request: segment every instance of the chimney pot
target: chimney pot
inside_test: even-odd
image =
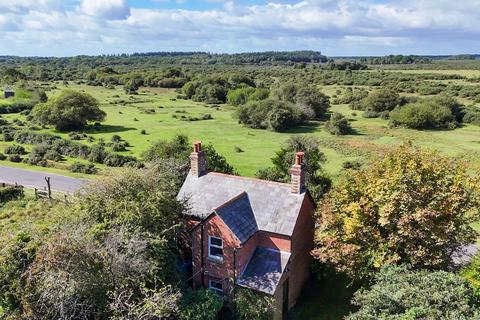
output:
[[[302,165],[304,156],[306,154],[303,152],[297,152],[296,155],[295,160],[295,164],[298,165]]]

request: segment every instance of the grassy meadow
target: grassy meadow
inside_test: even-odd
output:
[[[72,85],[67,88],[88,92],[99,100],[102,108],[107,114],[106,121],[99,127],[91,127],[84,132],[95,139],[93,143],[103,138],[108,143],[113,135],[119,135],[131,145],[123,154],[141,157],[142,153],[154,142],[160,139],[167,139],[179,133],[188,135],[191,140],[201,140],[205,143],[211,143],[237,170],[242,175],[253,176],[257,170],[270,165],[270,159],[289,136],[299,134],[314,135],[320,139],[322,150],[326,154],[327,161],[323,167],[333,178],[340,172],[345,161],[359,160],[363,161],[403,142],[410,141],[421,146],[434,148],[452,156],[465,155],[475,163],[480,165],[480,126],[469,125],[453,130],[423,131],[388,127],[388,121],[378,118],[362,118],[362,111],[353,111],[346,105],[332,105],[331,110],[342,113],[349,119],[354,130],[354,134],[339,137],[330,135],[323,128],[323,121],[313,122],[282,133],[247,128],[237,122],[234,117],[235,107],[227,105],[209,105],[188,100],[177,99],[177,94],[174,90],[157,88],[141,88],[138,95],[126,95],[121,86],[111,90],[100,86]],[[65,174],[81,177],[86,175],[70,173],[66,168],[77,159],[67,158],[53,168],[46,168],[1,161],[0,164]],[[325,94],[332,96],[341,86],[326,86],[321,88]],[[195,117],[199,118],[208,113],[214,119],[206,120],[190,121],[181,118]],[[49,132],[68,139],[68,134],[51,129],[43,129],[38,132]],[[24,116],[17,114],[8,114],[2,116],[9,121],[16,119],[24,120]],[[48,93],[51,97],[67,87],[57,82],[55,90]],[[0,142],[1,152],[14,142]],[[33,147],[26,145],[27,151]]]

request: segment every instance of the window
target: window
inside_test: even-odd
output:
[[[213,237],[209,237],[208,255],[209,257],[218,261],[223,261],[223,242],[221,238]]]
[[[220,293],[223,293],[223,285],[220,281],[210,280],[209,281],[209,289],[213,290]]]

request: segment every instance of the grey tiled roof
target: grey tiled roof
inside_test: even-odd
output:
[[[292,235],[301,206],[307,193],[295,194],[291,193],[290,184],[273,182],[262,180],[229,175],[211,172],[198,177],[189,174],[186,179],[177,197],[180,200],[187,199],[190,207],[190,214],[201,217],[205,217],[224,204],[241,193],[245,192],[248,196],[253,213],[259,230],[267,231],[290,236]]]
[[[218,215],[225,223],[240,241],[242,244],[252,236],[258,229],[257,223],[247,193],[243,192],[215,210]]]
[[[265,293],[272,295],[274,294],[290,257],[290,253],[275,250],[261,247],[257,247],[243,274],[238,278],[237,283],[238,285],[246,287]]]

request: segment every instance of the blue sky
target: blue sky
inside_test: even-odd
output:
[[[480,19],[480,0],[451,1],[447,0],[248,0],[241,1],[225,0],[66,0],[0,0],[0,55],[45,56],[67,56],[85,54],[101,54],[155,51],[181,51],[238,52],[274,50],[318,50],[330,56],[404,54],[451,54],[480,52],[480,30],[477,26]]]

